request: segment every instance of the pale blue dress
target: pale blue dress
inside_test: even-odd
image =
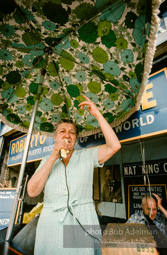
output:
[[[100,243],[95,239],[89,236],[79,225],[76,219],[77,218],[83,227],[92,235],[99,239],[101,238],[101,232],[97,215],[95,209],[92,197],[93,189],[93,173],[95,167],[101,167],[98,162],[98,147],[88,149],[84,149],[79,151],[74,151],[66,168],[67,174],[67,181],[70,195],[68,204],[74,216],[71,215],[67,208],[68,193],[66,184],[65,171],[65,167],[60,159],[56,160],[51,172],[45,185],[44,192],[44,206],[38,222],[35,246],[35,255],[88,255],[101,254],[100,248],[93,248],[95,247],[99,247]],[[36,171],[45,163],[48,157],[45,157]]]

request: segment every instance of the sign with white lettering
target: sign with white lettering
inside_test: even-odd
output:
[[[144,195],[150,195],[150,193],[154,193],[158,195],[161,199],[166,201],[166,184],[158,184],[144,185],[140,184],[138,185],[128,185],[128,218],[133,214],[142,211],[141,204],[142,199]]]
[[[167,130],[167,118],[163,117],[167,114],[167,103],[166,99],[167,89],[167,70],[166,68],[161,71],[150,77],[146,86],[145,92],[142,98],[141,105],[140,109],[136,112],[127,120],[120,125],[114,128],[115,131],[120,140],[128,139],[130,138],[137,137],[149,134]]]
[[[166,160],[158,161],[145,162],[145,164],[141,163],[143,162],[139,163],[123,164],[123,176],[126,177],[136,176],[140,176],[148,174],[149,176],[153,175],[155,176],[160,174],[162,175],[167,174],[167,158]]]
[[[45,156],[50,155],[53,149],[55,142],[54,137],[47,137],[42,135],[42,136],[37,134],[33,134],[31,140],[28,155],[27,162],[30,162],[42,159]],[[8,166],[11,166],[21,164],[26,143],[27,137],[27,135],[24,135],[10,142],[10,146],[8,158]],[[78,150],[82,148],[83,147],[77,142],[74,149]],[[82,145],[82,141],[85,141],[86,137],[82,138],[81,136],[80,140]]]
[[[6,228],[8,225],[10,220],[10,216],[13,204],[14,197],[15,195],[16,189],[0,189],[0,230]]]
[[[43,159],[42,158],[45,156],[50,154],[53,149],[54,144],[55,142],[53,137],[48,137],[41,135],[41,136],[37,134],[33,134],[31,140],[30,145],[27,162]],[[20,137],[17,139],[11,141],[10,143],[10,147],[8,161],[8,166],[16,165],[21,163],[22,162],[23,154],[24,151],[27,138],[27,135],[23,135],[25,136]]]

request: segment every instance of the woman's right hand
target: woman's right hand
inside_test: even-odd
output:
[[[59,158],[60,154],[60,150],[63,149],[68,150],[68,146],[67,142],[63,139],[59,139],[61,140],[56,140],[55,144],[54,145],[53,150],[51,154],[51,157],[56,159]]]

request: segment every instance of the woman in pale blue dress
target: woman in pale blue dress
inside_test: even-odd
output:
[[[36,234],[35,248],[34,255],[89,255],[100,254],[100,246],[101,232],[98,219],[93,202],[92,196],[93,178],[93,171],[95,167],[100,167],[120,149],[120,144],[118,139],[113,130],[101,114],[95,104],[88,98],[84,95],[85,101],[79,104],[81,110],[86,105],[89,111],[97,120],[105,137],[106,143],[97,147],[75,151],[74,148],[77,137],[77,130],[74,124],[70,121],[61,121],[57,126],[55,134],[55,144],[51,155],[44,158],[35,173],[31,178],[27,186],[28,193],[30,197],[34,197],[40,194],[44,189],[44,206],[39,219]],[[60,153],[63,148],[68,154],[60,157]]]

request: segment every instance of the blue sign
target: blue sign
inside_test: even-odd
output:
[[[167,92],[167,68],[158,73],[150,77],[147,84],[145,93],[142,99],[140,109],[136,112],[127,120],[120,125],[114,128],[114,130],[120,140],[131,139],[129,138],[134,138],[146,135],[161,132],[167,130],[167,102],[166,98]]]
[[[43,158],[45,156],[50,154],[53,149],[54,144],[55,142],[53,137],[47,137],[43,135],[33,134],[31,139],[29,151],[28,155],[27,162],[39,160]],[[16,165],[21,163],[22,161],[24,151],[27,138],[27,135],[23,135],[25,136],[20,137],[17,139],[11,141],[10,146],[8,161],[8,166]]]
[[[5,228],[9,226],[8,225],[10,220],[10,216],[13,204],[14,197],[15,195],[16,189],[0,189],[0,230]]]

